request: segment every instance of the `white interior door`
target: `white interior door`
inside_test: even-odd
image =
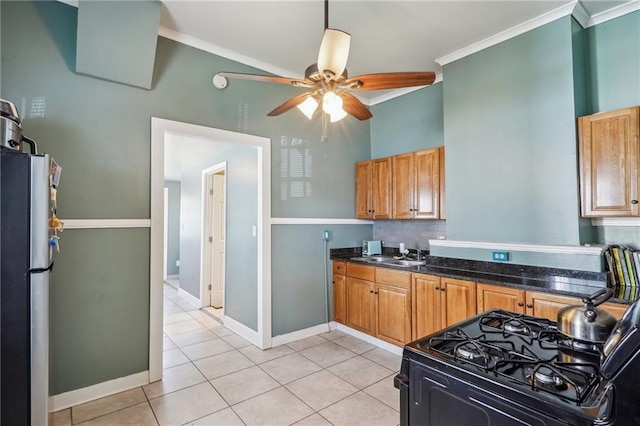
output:
[[[168,224],[169,220],[168,215],[169,207],[168,209],[169,195],[168,188],[165,187],[163,192],[164,196],[164,237],[163,248],[164,252],[163,254],[164,258],[163,271],[163,279],[166,280],[168,276]]]
[[[211,305],[216,308],[222,308],[224,301],[225,253],[225,178],[224,171],[213,174],[213,183],[212,187],[213,191],[212,198],[213,213],[212,222],[212,238],[211,281],[212,285],[211,298]]]

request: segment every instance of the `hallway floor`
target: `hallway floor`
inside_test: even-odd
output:
[[[164,305],[164,380],[54,413],[54,425],[192,425],[341,425],[396,426],[399,422],[399,395],[393,384],[393,378],[400,365],[400,357],[339,331],[329,332],[263,351],[224,327],[221,323],[179,297],[176,289],[165,284]]]

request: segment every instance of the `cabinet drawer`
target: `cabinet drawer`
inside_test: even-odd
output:
[[[333,274],[345,275],[346,273],[346,262],[338,261],[333,261]]]
[[[411,274],[407,272],[394,270],[385,268],[376,268],[375,282],[385,284],[392,285],[408,289],[410,289],[411,283]]]
[[[358,278],[369,281],[375,281],[375,267],[368,266],[355,263],[347,263],[347,276],[351,277]]]

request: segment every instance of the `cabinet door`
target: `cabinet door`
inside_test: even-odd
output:
[[[557,321],[557,311],[568,305],[581,305],[583,304],[580,298],[567,296],[536,292],[526,292],[526,311],[527,315],[544,318],[554,321]]]
[[[412,285],[412,339],[417,339],[433,333],[441,329],[441,323],[442,319],[441,314],[441,293],[440,289],[441,281],[441,277],[419,274],[413,274]]]
[[[391,219],[391,203],[392,163],[391,158],[384,158],[373,161],[372,194],[373,218],[380,219]]]
[[[346,315],[346,325],[369,334],[375,334],[375,320],[374,322],[375,308],[374,285],[372,282],[350,277],[347,277],[346,295],[347,297],[346,302],[347,306]]]
[[[440,149],[436,148],[417,152],[415,154],[415,185],[414,218],[431,219],[439,218],[440,214]]]
[[[376,285],[375,293],[377,301],[377,337],[388,342],[398,345],[403,345],[411,340],[411,294],[409,290],[392,286]]]
[[[483,284],[477,284],[477,311],[478,313],[495,308],[517,313],[521,314],[525,314],[525,291],[519,289]]]
[[[334,321],[345,324],[346,320],[346,276],[337,274],[333,276],[333,291],[334,313]]]
[[[471,316],[476,314],[476,307],[477,303],[476,294],[476,286],[475,282],[446,278],[442,278],[440,289],[443,293],[442,300],[442,328],[450,326]]]
[[[620,304],[620,303],[607,302],[603,304],[598,307],[604,309],[608,312],[610,313],[619,320],[620,320],[626,310],[629,306],[629,305]]]
[[[638,139],[640,106],[620,110],[580,117],[578,123],[580,154],[582,215],[586,217],[611,216],[639,216],[638,195],[638,159],[639,143]]]
[[[355,212],[356,218],[365,219],[369,219],[373,218],[373,212],[371,192],[372,178],[372,161],[356,162],[355,171],[355,180],[356,192],[355,197],[356,201]]]
[[[393,219],[408,219],[413,218],[414,210],[414,202],[413,198],[414,192],[414,153],[392,156],[393,164],[392,168],[393,170],[392,188],[393,194]]]

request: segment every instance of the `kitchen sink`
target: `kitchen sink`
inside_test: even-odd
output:
[[[418,266],[425,265],[426,261],[422,261],[403,259],[395,259],[391,256],[369,256],[365,257],[355,257],[350,259],[374,264],[378,264],[397,267],[413,267]]]

